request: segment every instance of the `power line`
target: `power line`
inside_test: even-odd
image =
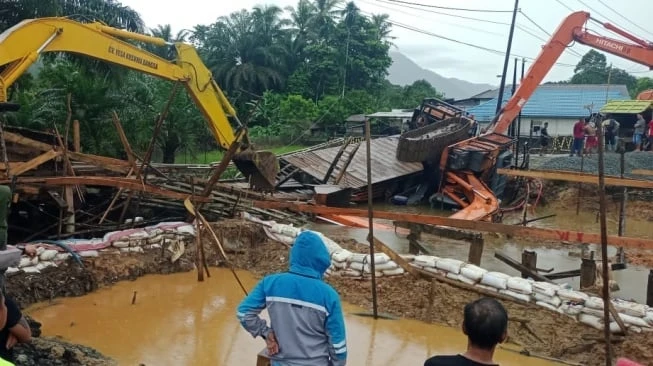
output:
[[[628,18],[623,15],[622,14],[611,7],[603,1],[602,0],[598,0],[598,2],[613,12],[618,15],[629,23],[648,34],[653,36],[653,33],[642,27]]]
[[[560,0],[556,0],[559,4],[568,9],[569,11],[574,12],[574,10],[570,7]]]
[[[474,12],[497,13],[512,13],[512,10],[504,10],[482,9],[458,8],[433,5],[427,4],[423,4],[398,0],[390,0],[390,1],[403,4],[419,6],[423,7],[449,10],[462,11]]]
[[[549,36],[550,37],[552,37],[551,33],[550,33],[536,22],[520,9],[519,8],[519,12],[529,21],[543,32]],[[576,51],[571,49],[567,46],[564,50],[569,52],[578,57],[582,57],[582,55]]]

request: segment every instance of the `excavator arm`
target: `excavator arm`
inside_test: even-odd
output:
[[[25,20],[0,34],[0,98],[0,103],[7,102],[7,90],[38,58],[44,52],[60,52],[80,54],[121,66],[167,80],[183,84],[205,118],[209,128],[221,148],[228,150],[234,143],[239,144],[239,151],[234,157],[234,161],[240,170],[258,184],[259,188],[269,188],[274,186],[278,169],[276,158],[271,152],[252,152],[246,129],[237,117],[235,110],[213,78],[209,69],[205,66],[194,47],[184,43],[169,43],[162,39],[110,27],[98,22],[90,23],[82,23],[66,18],[41,18]],[[163,47],[174,47],[176,59],[171,61],[157,56],[135,45],[136,41]]]
[[[589,13],[580,11],[570,14],[560,25],[550,39],[543,47],[513,95],[492,122],[485,133],[480,136],[462,141],[448,147],[442,155],[440,163],[443,179],[441,193],[461,203],[462,209],[455,213],[452,217],[470,220],[490,220],[498,211],[498,202],[492,191],[485,182],[492,176],[502,152],[507,150],[513,143],[512,139],[504,135],[525,104],[567,47],[574,41],[647,66],[653,69],[653,44],[630,34],[608,23],[599,23],[609,30],[616,33],[633,42],[629,43],[593,34],[587,31],[585,24],[592,19]]]

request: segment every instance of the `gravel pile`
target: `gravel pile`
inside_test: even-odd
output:
[[[575,156],[571,157],[567,155],[549,155],[544,157],[536,156],[531,156],[530,167],[532,169],[550,170],[581,171],[581,157]],[[653,153],[649,152],[630,152],[625,154],[625,176],[632,178],[653,180],[653,176],[631,175],[632,169],[646,169],[653,170]],[[606,175],[620,176],[620,154],[610,152],[605,154],[604,161],[605,171]],[[598,158],[597,153],[590,157],[584,157],[582,172],[598,174]]]

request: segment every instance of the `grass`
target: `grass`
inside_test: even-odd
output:
[[[219,162],[222,158],[224,153],[222,150],[211,150],[213,151],[200,152],[193,156],[184,152],[176,156],[175,163],[180,164],[206,164],[215,162]],[[262,150],[267,150],[272,151],[275,155],[279,155],[305,148],[305,146],[299,145],[287,145],[287,146],[259,148]]]

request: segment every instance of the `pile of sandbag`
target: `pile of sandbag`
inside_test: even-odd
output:
[[[601,299],[573,289],[568,285],[536,281],[519,277],[514,277],[500,272],[488,271],[480,267],[455,259],[424,255],[418,255],[413,258],[410,264],[422,270],[493,292],[499,293],[525,302],[534,303],[539,306],[567,315],[576,319],[580,322],[599,329],[603,329],[603,303]],[[653,310],[645,305],[614,298],[612,302],[628,329],[634,332],[653,331]],[[621,331],[616,322],[612,318],[610,327],[613,332]]]
[[[368,254],[353,253],[343,248],[336,242],[319,232],[313,231],[321,237],[331,257],[331,265],[326,272],[327,276],[337,275],[347,277],[367,278],[371,276],[372,257]],[[291,225],[280,224],[273,221],[265,221],[244,212],[242,217],[249,221],[262,225],[267,236],[271,239],[290,245],[292,245],[296,237],[305,229],[295,227]],[[384,253],[379,253],[374,256],[375,275],[378,277],[403,275],[405,271],[393,261]]]
[[[142,253],[146,249],[158,249],[177,245],[181,242],[190,242],[195,235],[195,226],[184,222],[164,222],[156,225],[142,228],[108,232],[103,238],[81,239],[69,239],[54,241],[37,241],[28,243],[36,247],[36,254],[33,258],[24,254],[16,267],[8,267],[7,273],[11,274],[19,272],[30,273],[40,273],[44,268],[55,267],[62,262],[72,257],[71,251],[80,257],[96,257],[107,251],[122,253],[137,252]]]

